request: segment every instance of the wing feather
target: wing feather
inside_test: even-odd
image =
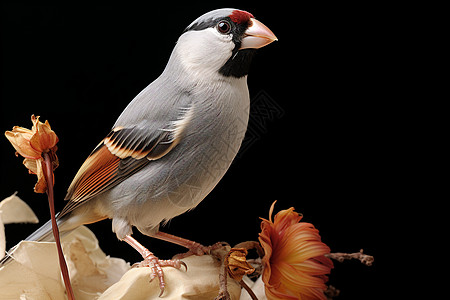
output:
[[[170,128],[162,129],[152,135],[148,131],[145,127],[117,127],[110,132],[107,136],[94,150],[82,165],[69,187],[65,200],[69,200],[68,203],[58,217],[60,217],[72,211],[80,205],[99,194],[114,187],[147,165],[152,160],[158,159],[165,155],[176,146],[182,137],[182,133],[192,117],[192,113],[186,111],[181,118],[170,123]]]

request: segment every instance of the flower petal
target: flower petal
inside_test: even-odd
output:
[[[34,159],[26,159],[22,162],[32,175],[33,174],[37,175],[38,180],[34,188],[35,193],[45,193],[47,190],[47,184],[44,173],[43,167],[43,163],[44,163],[42,158],[36,160]]]
[[[30,139],[31,137],[34,133],[29,129],[22,127],[18,126],[14,126],[13,128],[13,132],[19,133],[24,135],[26,137],[24,138]]]
[[[51,128],[48,122],[43,123],[39,121],[39,117],[32,115],[33,129],[34,134],[30,140],[31,146],[38,151],[42,152],[47,151],[55,146],[58,141],[58,138],[55,133]]]
[[[304,287],[325,287],[324,283],[321,278],[316,277],[309,274],[310,273],[305,273],[297,271],[294,267],[287,263],[284,262],[277,265],[276,271],[279,271],[280,280],[285,286],[290,288],[290,290],[300,290]],[[273,273],[276,274],[275,270],[273,270]]]
[[[313,275],[319,275],[328,274],[331,270],[331,265],[327,264],[325,264],[315,259],[310,259],[300,263],[292,264],[293,267],[299,272],[307,273]]]
[[[298,297],[288,295],[274,288],[270,287],[269,288],[266,284],[265,288],[265,292],[267,299],[276,300],[298,300]]]
[[[40,159],[36,161],[37,165],[37,172],[36,174],[38,178],[38,180],[34,188],[34,191],[37,193],[45,193],[47,190],[47,182],[44,175],[43,165],[43,161],[44,160]]]
[[[30,144],[30,139],[32,136],[32,131],[22,127],[15,126],[12,131],[5,131],[5,135],[17,152],[17,153],[26,158],[36,159],[39,158],[41,153],[32,148]]]
[[[300,223],[292,226],[285,230],[282,240],[282,244],[278,246],[279,250],[277,255],[283,260],[291,260],[288,258],[294,256],[296,260],[303,261],[312,257],[323,255],[330,252],[329,247],[322,243],[317,229],[315,229],[313,225],[309,223]]]
[[[276,214],[274,218],[274,225],[277,231],[282,231],[288,227],[298,223],[302,218],[302,216],[295,212],[293,207],[289,208],[291,209],[283,210],[281,211]]]
[[[23,162],[23,163],[27,169],[28,169],[31,174],[37,174],[38,170],[37,169],[37,161],[38,160],[34,159],[25,158]]]
[[[265,285],[265,289],[268,299],[326,299],[324,292],[326,287],[325,282],[329,279],[325,274],[329,274],[333,265],[330,259],[323,256],[331,251],[329,247],[322,242],[318,231],[312,224],[304,222],[300,222],[303,216],[295,212],[294,208],[283,210],[277,213],[272,222],[272,215],[275,203],[273,203],[270,211],[269,220],[262,219],[259,240],[265,252],[265,255],[262,260],[264,266],[264,270],[262,278]]]
[[[248,275],[254,272],[255,270],[247,261],[246,257],[248,253],[247,249],[243,248],[232,248],[229,252],[226,258],[228,274],[237,281],[241,281],[244,275]]]
[[[310,274],[306,273],[299,272],[292,267],[288,264],[283,264],[277,269],[279,278],[282,283],[278,290],[291,295],[296,295],[300,299],[326,299],[326,298],[323,292],[326,288],[323,278],[319,276],[311,276]]]

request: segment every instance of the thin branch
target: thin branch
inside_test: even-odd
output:
[[[245,241],[247,242],[242,242],[234,246],[233,248],[244,248],[248,250],[253,249],[255,249],[257,252],[258,256],[262,258],[264,255],[264,251],[259,242],[253,241]]]
[[[324,293],[327,298],[327,300],[331,300],[336,297],[339,296],[340,292],[340,290],[336,289],[334,286],[330,285],[326,288],[328,289],[324,291]]]
[[[253,300],[258,300],[257,296],[255,295],[253,291],[244,281],[245,280],[242,280],[239,282],[242,287],[246,290],[252,299]]]
[[[221,274],[219,274],[219,293],[215,300],[232,300],[228,291],[227,284],[226,273],[225,275]]]
[[[363,249],[362,248],[359,252],[353,253],[334,253],[326,254],[325,256],[332,259],[342,262],[345,260],[357,259],[358,260],[362,263],[368,266],[372,265],[374,261],[374,257],[363,253]]]
[[[231,298],[229,293],[228,292],[227,282],[228,272],[228,266],[227,255],[223,255],[225,254],[221,252],[215,252],[210,254],[221,261],[221,271],[219,274],[219,291],[218,296],[213,300],[230,300]]]
[[[54,200],[53,183],[53,170],[52,161],[48,153],[43,152],[42,155],[43,156],[46,168],[46,172],[43,173],[46,175],[47,187],[47,192],[52,224],[52,229],[57,248],[59,260],[61,271],[69,300],[75,300],[74,296],[70,281],[68,269],[64,257],[61,246],[59,232],[55,216]]]

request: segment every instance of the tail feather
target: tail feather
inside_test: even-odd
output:
[[[49,220],[38,229],[26,238],[23,240],[28,241],[35,241],[50,242],[54,241],[52,230],[51,220]],[[57,224],[59,225],[58,222],[57,220]]]

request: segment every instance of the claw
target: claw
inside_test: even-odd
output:
[[[165,288],[164,271],[163,273],[162,267],[173,267],[179,270],[183,265],[187,272],[187,265],[183,261],[177,260],[160,260],[149,251],[142,262],[134,264],[132,267],[149,267],[151,271],[150,278],[150,283],[153,279],[158,278],[159,282],[160,289],[161,291],[159,297],[163,295]]]
[[[162,267],[169,266],[178,269],[183,265],[187,272],[187,266],[184,262],[175,259],[171,260],[159,260],[155,255],[133,238],[129,234],[122,240],[126,242],[140,253],[144,259],[143,261],[139,263],[133,264],[132,268],[141,267],[149,267],[151,271],[150,276],[150,283],[154,278],[158,277],[159,281],[160,290],[161,290],[159,297],[163,295],[165,287],[164,274]]]
[[[192,244],[187,252],[178,254],[173,257],[175,259],[181,259],[194,255],[198,256],[207,255],[211,254],[211,251],[219,249],[225,246],[229,246],[229,244],[225,242],[218,242],[210,246],[204,246],[198,243],[192,243]]]
[[[180,261],[180,265],[181,263],[185,268],[186,273],[187,272],[188,268],[186,264],[182,261]]]

